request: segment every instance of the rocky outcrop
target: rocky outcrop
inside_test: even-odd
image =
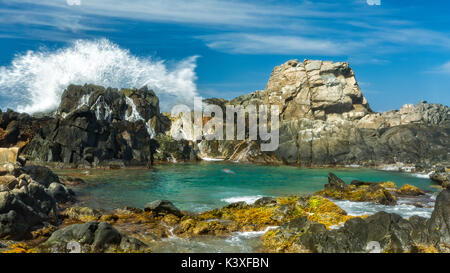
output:
[[[0,238],[22,239],[30,236],[30,232],[37,227],[45,225],[45,223],[57,221],[56,216],[58,208],[56,204],[69,202],[74,200],[74,193],[63,185],[55,174],[45,167],[31,166],[24,167],[9,163],[0,167]]]
[[[119,90],[91,85],[78,86],[70,85],[62,96],[61,103],[54,116],[41,124],[41,128],[33,139],[24,149],[22,154],[34,162],[61,162],[67,165],[71,164],[77,166],[126,165],[126,164],[143,165],[151,163],[153,154],[157,146],[153,139],[155,135],[163,131],[166,121],[159,111],[159,101],[154,92],[146,88],[138,89],[125,89]]]
[[[280,106],[280,146],[274,153],[261,152],[257,141],[238,142],[228,146],[211,141],[203,141],[200,150],[204,157],[216,157],[236,161],[297,164],[306,166],[317,165],[345,165],[354,164],[370,166],[397,162],[431,167],[434,163],[449,162],[450,109],[446,106],[422,102],[416,105],[406,105],[399,110],[382,113],[373,112],[357,83],[354,73],[347,63],[337,63],[306,60],[302,62],[292,60],[274,68],[265,90],[245,95],[228,102],[221,102],[222,106],[227,104],[246,106],[250,104],[267,104]]]

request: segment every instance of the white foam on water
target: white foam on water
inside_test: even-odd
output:
[[[9,66],[0,66],[0,93],[3,97],[1,108],[11,108],[17,111],[31,113],[55,110],[59,104],[62,93],[69,84],[77,84],[82,85],[87,83],[116,88],[140,88],[146,85],[149,89],[153,89],[160,99],[162,110],[168,110],[173,105],[179,103],[192,104],[193,99],[197,94],[195,81],[196,77],[195,70],[197,56],[193,56],[169,66],[165,61],[155,60],[149,57],[138,57],[133,55],[127,50],[122,48],[106,39],[98,40],[78,40],[63,48],[55,50],[51,50],[43,48],[35,51],[29,51],[23,54],[16,55]]]
[[[380,211],[384,211],[390,213],[396,213],[404,218],[408,218],[415,215],[427,218],[431,217],[432,212],[434,208],[421,208],[411,205],[400,202],[394,206],[382,205],[369,202],[354,202],[346,200],[332,200],[334,203],[347,212],[348,215],[356,216],[369,215],[374,214]]]
[[[263,197],[262,195],[258,195],[254,196],[241,196],[226,198],[220,200],[228,203],[245,202],[250,205],[251,204],[252,204],[257,200]]]
[[[429,179],[430,179],[430,175],[433,173],[431,172],[427,174],[421,173],[414,173],[410,174],[418,178]]]
[[[345,165],[345,167],[352,168],[360,168],[361,166],[362,165],[354,164],[348,164],[350,165]]]
[[[267,232],[273,229],[275,229],[279,227],[277,226],[269,226],[265,229],[261,231],[256,231],[240,232],[236,232],[235,231],[234,236],[243,237],[258,237],[263,235]]]
[[[207,161],[224,161],[224,159],[220,158],[214,158],[205,157],[201,158],[202,160]]]

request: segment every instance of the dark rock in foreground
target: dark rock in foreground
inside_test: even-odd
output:
[[[355,218],[347,220],[342,228],[329,230],[322,224],[309,220],[305,217],[300,217],[282,225],[277,229],[264,234],[264,242],[267,249],[278,252],[307,252],[330,253],[377,252],[411,252],[434,251],[447,251],[450,246],[450,190],[443,190],[437,198],[434,211],[431,219],[414,216],[407,220],[397,215],[384,212],[379,212],[366,218]]]
[[[22,239],[28,237],[33,227],[41,226],[50,221],[56,221],[57,207],[57,203],[63,203],[75,200],[73,192],[65,187],[59,180],[57,176],[46,167],[32,166],[23,167],[9,163],[0,167],[1,172],[5,174],[0,177],[0,238],[5,237],[13,239]]]
[[[142,251],[148,247],[145,244],[134,238],[123,235],[109,224],[102,222],[87,222],[89,223],[71,225],[62,229],[55,231],[51,236],[41,247],[50,249],[51,251],[62,252],[74,251],[75,252],[121,252],[125,251],[130,252],[135,252]],[[78,243],[81,248],[77,249],[78,245],[73,245],[74,242]],[[75,249],[68,249],[68,245],[74,248]]]
[[[442,243],[450,246],[450,189],[446,188],[448,189],[442,191],[438,196],[436,200],[435,208],[433,212],[430,220],[428,224],[428,231],[434,241],[438,243]]]

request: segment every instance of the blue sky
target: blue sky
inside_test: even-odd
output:
[[[422,100],[449,105],[450,99],[450,15],[450,1],[405,1],[381,0],[380,5],[369,5],[366,0],[306,1],[276,1],[162,0],[115,1],[111,0],[0,0],[0,66],[9,66],[15,55],[41,48],[58,49],[77,39],[95,39],[106,38],[137,56],[149,56],[174,62],[198,54],[196,71],[198,92],[205,97],[223,97],[229,99],[252,91],[264,89],[273,67],[291,59],[318,59],[350,62],[362,89],[373,109],[377,111],[396,109],[407,103],[416,103]]]

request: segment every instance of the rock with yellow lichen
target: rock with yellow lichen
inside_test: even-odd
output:
[[[356,183],[348,185],[344,185],[340,184],[340,186],[336,188],[334,180],[335,175],[331,173],[329,175],[329,183],[325,185],[324,189],[316,193],[316,194],[335,199],[342,200],[348,200],[358,202],[374,202],[379,204],[388,205],[396,205],[397,203],[396,198],[393,194],[392,189],[397,189],[396,185],[392,183]]]
[[[255,202],[255,205],[244,205],[240,203],[231,204],[223,208],[202,213],[198,218],[204,220],[219,219],[223,221],[228,221],[234,225],[227,225],[234,231],[263,230],[270,226],[277,226],[290,221],[298,217],[305,216],[309,219],[323,224],[328,228],[332,226],[341,224],[354,217],[346,215],[346,212],[339,207],[330,200],[317,195],[315,196],[292,196],[274,199],[277,202],[270,202],[267,206],[263,206]]]
[[[2,251],[0,251],[0,253],[37,253],[38,251],[25,243],[14,243],[10,245]]]
[[[63,211],[61,214],[66,217],[72,220],[83,222],[97,221],[98,220],[102,217],[102,213],[98,210],[93,209],[88,207],[70,207]]]
[[[401,188],[397,190],[397,193],[401,195],[414,196],[426,195],[425,194],[425,192],[414,186],[413,186],[406,184],[401,187]]]

